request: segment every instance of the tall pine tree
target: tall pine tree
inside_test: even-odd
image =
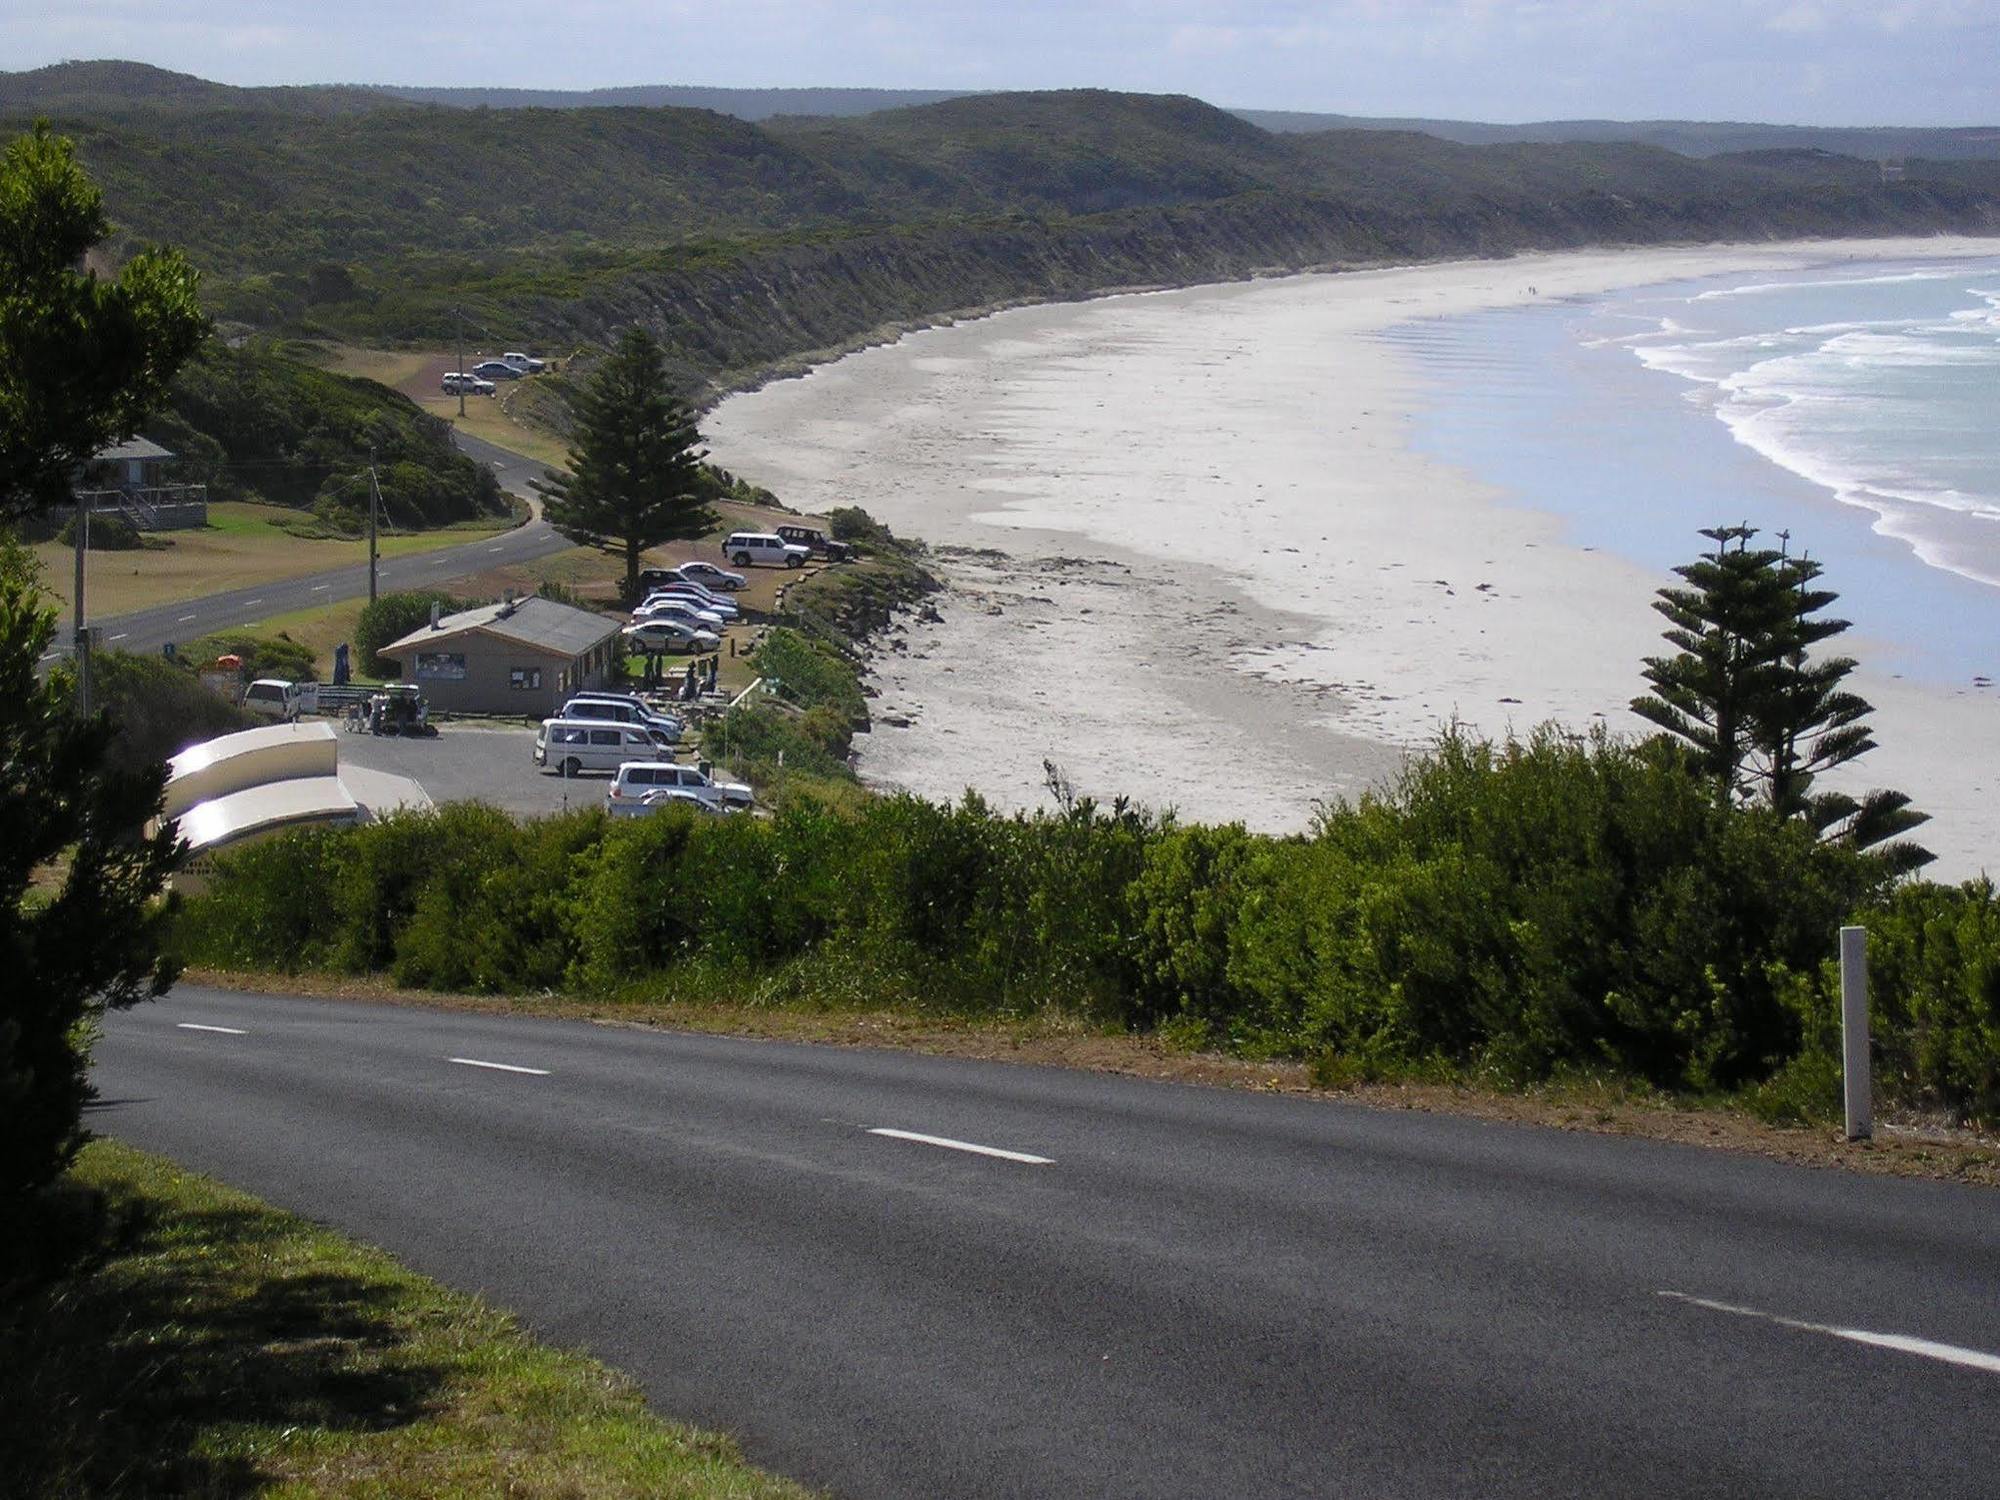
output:
[[[569,451],[569,470],[540,484],[550,524],[575,542],[623,554],[627,600],[636,600],[643,551],[670,540],[699,536],[714,524],[700,493],[701,442],[692,409],[670,388],[660,347],[645,329],[631,328],[577,396],[574,440]]]
[[[1820,774],[1859,758],[1875,744],[1865,722],[1873,707],[1843,684],[1858,663],[1844,655],[1814,659],[1811,649],[1847,630],[1850,622],[1821,615],[1839,596],[1814,586],[1823,569],[1811,559],[1750,545],[1756,529],[1741,525],[1704,529],[1715,550],[1675,570],[1688,586],[1662,589],[1654,607],[1671,622],[1664,639],[1680,649],[1672,656],[1647,658],[1645,675],[1654,693],[1632,700],[1633,711],[1690,746],[1696,765],[1726,799],[1762,803],[1784,817],[1805,819],[1819,835],[1873,850],[1900,870],[1915,869],[1933,858],[1929,852],[1898,837],[1927,820],[1902,793],[1878,789],[1858,798],[1842,792],[1813,790]]]

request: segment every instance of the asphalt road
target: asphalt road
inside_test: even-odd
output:
[[[600,771],[569,780],[539,768],[531,760],[536,731],[521,727],[471,723],[446,723],[435,738],[378,737],[366,734],[342,735],[339,748],[341,761],[417,780],[434,803],[480,801],[520,816],[548,815],[573,807],[603,804],[610,776]]]
[[[1798,1169],[1689,1148],[996,1064],[181,988],[166,1000],[111,1019],[97,1051],[95,1126],[382,1244],[421,1270],[510,1306],[541,1336],[585,1346],[639,1378],[660,1411],[734,1431],[754,1460],[848,1496],[1921,1496],[1990,1498],[2000,1491],[2000,1195],[1966,1188]],[[897,1130],[1016,1154],[999,1156],[882,1133]]]
[[[101,630],[104,645],[135,653],[156,653],[169,641],[177,643],[270,616],[367,595],[368,571],[365,562],[293,578],[271,582],[88,622]],[[378,582],[384,591],[424,587],[456,577],[549,556],[572,545],[545,523],[539,520],[460,545],[389,559],[378,564]],[[461,450],[493,470],[505,491],[527,496],[529,479],[547,474],[547,466],[460,432],[455,437]],[[59,646],[43,659],[69,654],[67,614],[58,633]]]

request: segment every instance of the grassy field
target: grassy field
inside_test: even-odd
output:
[[[100,618],[366,561],[366,541],[308,540],[286,531],[280,523],[298,519],[300,513],[275,506],[230,501],[210,506],[210,524],[203,529],[157,534],[158,545],[125,552],[92,551],[86,558],[86,597],[92,617]],[[378,542],[381,556],[391,558],[459,544],[506,529],[509,522],[382,536]],[[73,597],[73,549],[45,541],[32,549],[41,565],[43,587],[67,608]]]
[[[49,1220],[85,1226],[93,1198],[110,1210],[82,1268],[0,1303],[0,1446],[7,1472],[0,1489],[19,1495],[480,1495],[805,1497],[805,1490],[750,1468],[727,1438],[654,1418],[630,1382],[586,1356],[533,1343],[506,1314],[410,1273],[385,1255],[159,1159],[109,1141],[87,1147]]]

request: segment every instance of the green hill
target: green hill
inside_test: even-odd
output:
[[[450,338],[460,311],[487,342],[603,342],[625,323],[644,322],[665,338],[689,380],[736,379],[891,325],[1000,302],[1327,265],[1604,244],[1942,231],[2000,233],[2000,161],[1909,162],[1905,181],[1885,182],[1874,163],[1807,150],[1768,150],[1699,159],[1645,144],[1565,142],[1468,145],[1418,133],[1373,130],[1273,133],[1192,98],[1081,91],[966,96],[845,119],[747,121],[707,111],[669,108],[463,109],[380,100],[365,109],[341,91],[235,90],[129,65],[89,64],[0,79],[0,112],[29,98],[76,139],[119,224],[118,251],[155,239],[184,244],[205,271],[211,305],[224,318],[267,329],[409,344]]]

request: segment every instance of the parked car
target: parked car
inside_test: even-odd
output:
[[[676,599],[693,604],[697,608],[717,613],[725,622],[732,622],[740,616],[741,610],[734,600],[717,595],[697,584],[682,582],[650,590],[640,608],[659,600]]]
[[[647,602],[635,611],[632,623],[636,624],[663,618],[678,620],[692,628],[705,630],[720,634],[726,623],[720,613],[703,608],[684,598],[660,597]]]
[[[719,648],[722,639],[712,631],[697,628],[677,619],[661,617],[644,620],[624,628],[623,635],[628,643],[628,648],[648,653],[683,651],[694,653],[707,653]]]
[[[628,815],[655,810],[658,800],[675,794],[707,802],[717,810],[749,808],[755,799],[751,787],[740,783],[716,780],[700,766],[636,763],[619,767],[607,789],[607,810],[614,815]]]
[[[803,565],[811,556],[809,548],[786,542],[774,533],[738,532],[730,535],[723,544],[723,554],[739,568],[756,565],[779,566],[795,568]]]
[[[519,352],[507,352],[502,354],[501,361],[521,375],[540,373],[545,367],[544,361]]]
[[[559,718],[544,720],[535,740],[533,760],[538,767],[555,770],[570,778],[586,770],[616,771],[623,764],[634,761],[671,759],[672,749],[655,738],[652,731],[637,725]]]
[[[471,372],[474,376],[489,380],[512,380],[521,378],[523,372],[501,360],[485,360],[474,366]]]
[[[682,722],[675,716],[655,711],[637,700],[614,695],[587,695],[579,694],[566,702],[558,712],[558,718],[606,721],[636,725],[658,730],[671,740],[678,740],[683,728]]]
[[[304,691],[301,684],[289,680],[275,679],[259,679],[250,683],[245,690],[242,705],[245,710],[260,716],[286,722],[296,722],[304,708]]]
[[[789,524],[776,527],[776,534],[788,543],[807,547],[810,553],[834,561],[845,561],[852,557],[854,551],[848,544],[833,540],[821,529],[801,525]]]
[[[740,590],[746,586],[747,581],[744,575],[724,569],[703,560],[694,560],[682,564],[671,572],[682,579],[696,583],[711,590],[732,592]],[[646,576],[642,573],[642,583]]]
[[[454,394],[461,393],[492,395],[498,389],[493,382],[468,373],[450,371],[443,374],[440,385],[446,393]]]

